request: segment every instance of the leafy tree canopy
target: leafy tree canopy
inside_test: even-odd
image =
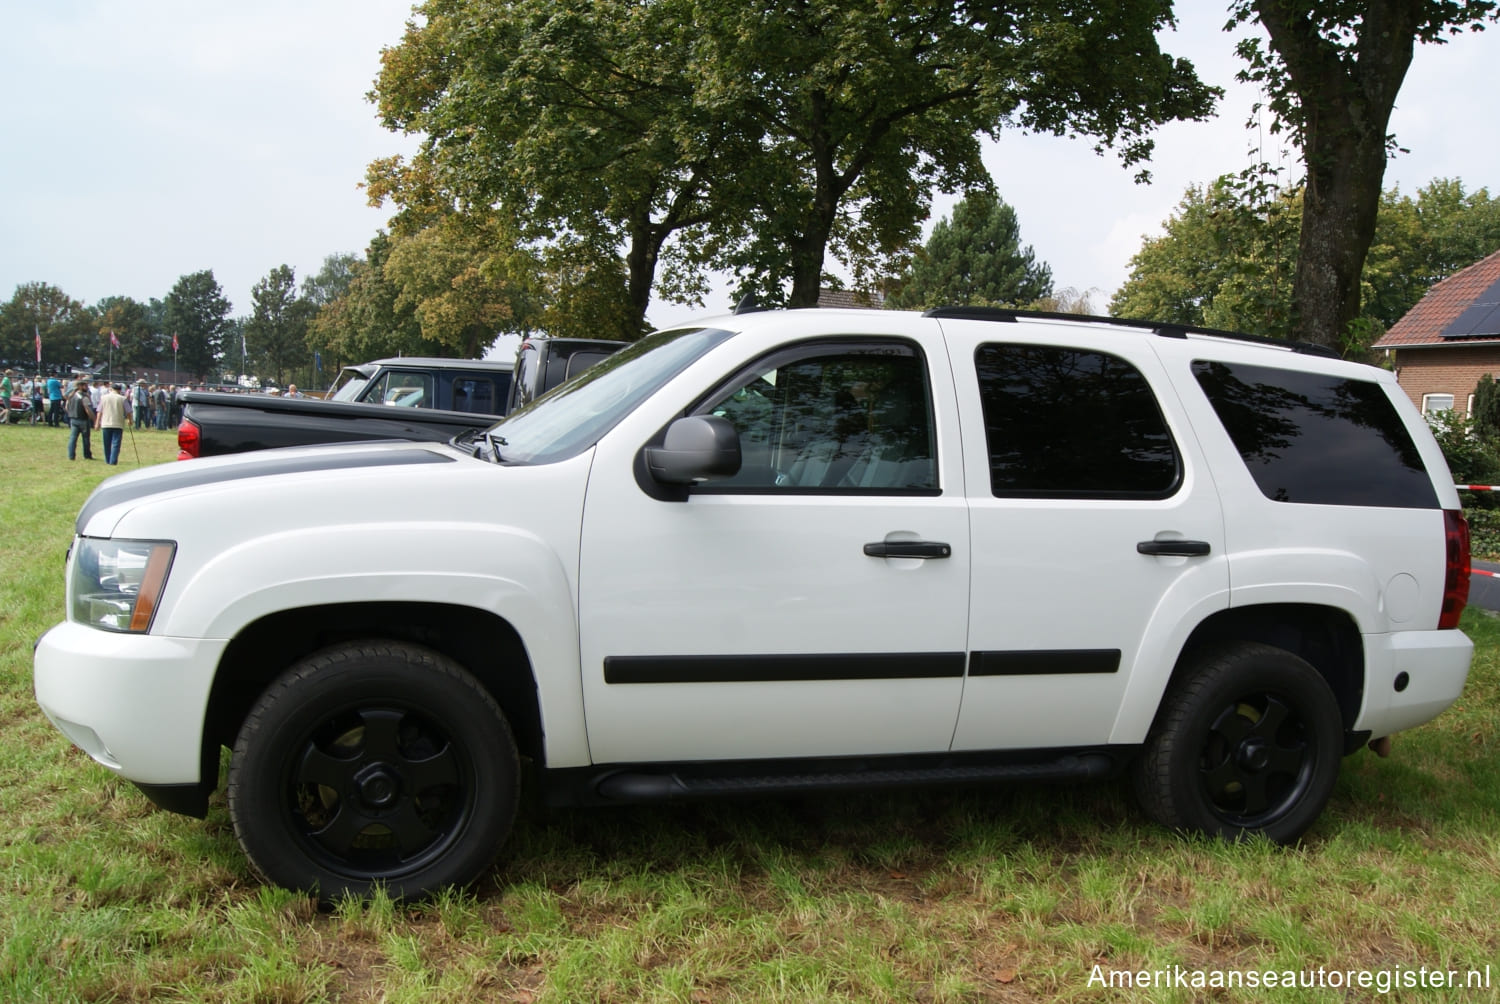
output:
[[[626,295],[638,329],[660,268],[668,296],[690,299],[702,293],[705,268],[733,271],[767,303],[814,304],[830,252],[862,281],[890,270],[916,239],[934,187],[976,189],[987,184],[977,137],[1011,127],[1094,138],[1134,166],[1149,156],[1151,130],[1162,121],[1208,116],[1218,91],[1199,82],[1190,64],[1161,53],[1155,35],[1171,23],[1170,3],[1158,0],[1109,5],[1073,0],[1018,3],[777,2],[749,5],[718,0],[606,0],[590,5],[560,5],[551,0],[428,0],[400,46],[387,51],[374,96],[387,126],[426,136],[422,150],[411,162],[387,161],[371,166],[371,197],[469,211],[499,209],[515,220],[515,234],[553,276],[597,282],[600,248],[623,247]]]
[[[41,281],[18,285],[10,300],[0,305],[0,360],[7,365],[29,372],[37,366],[35,340],[39,333],[42,341],[42,367],[48,372],[74,364],[95,347],[96,316],[94,312],[56,287]]]
[[[252,287],[253,310],[243,329],[248,351],[260,366],[273,375],[277,385],[284,384],[288,370],[304,366],[308,358],[306,330],[312,306],[297,296],[295,270],[284,264],[275,268]]]
[[[987,191],[969,195],[955,206],[951,219],[941,219],[888,302],[892,307],[922,309],[945,305],[982,305],[1027,306],[1052,296],[1051,270],[1047,264],[1037,262],[1031,246],[1021,247],[1019,220],[1012,206]]]
[[[1207,186],[1190,188],[1159,237],[1148,239],[1131,261],[1131,274],[1110,304],[1115,315],[1161,320],[1286,337],[1292,332],[1294,285],[1304,195],[1301,188],[1283,188],[1264,201],[1241,177],[1224,176]],[[1414,199],[1393,189],[1383,194],[1375,234],[1362,276],[1364,309],[1354,327],[1363,337],[1342,344],[1347,354],[1356,354],[1415,305],[1434,283],[1500,248],[1500,202],[1483,189],[1468,194],[1458,180],[1438,179],[1418,191]]]
[[[1489,0],[1232,0],[1230,28],[1254,19],[1268,32],[1268,46],[1258,37],[1247,38],[1237,49],[1248,66],[1239,77],[1264,89],[1277,130],[1286,130],[1301,151],[1306,171],[1293,300],[1292,332],[1300,339],[1337,347],[1359,332],[1362,272],[1375,232],[1386,161],[1395,140],[1387,133],[1390,115],[1417,43],[1441,43],[1445,37],[1496,20],[1496,4]]]
[[[217,361],[226,348],[224,342],[230,326],[229,319],[232,307],[210,269],[181,276],[166,297],[163,306],[163,328],[169,340],[174,335],[179,343],[176,361],[182,372],[201,380],[214,373]]]

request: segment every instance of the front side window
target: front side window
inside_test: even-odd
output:
[[[1382,387],[1375,382],[1253,365],[1195,361],[1193,372],[1263,495],[1277,502],[1404,508],[1436,508],[1438,503],[1431,481],[1409,432]]]
[[[390,370],[381,375],[366,391],[361,399],[366,402],[401,407],[432,408],[431,377],[423,373],[408,371]]]
[[[697,411],[728,419],[739,432],[743,463],[738,475],[706,485],[700,491],[828,492],[837,493],[926,493],[937,491],[933,416],[925,367],[915,347],[890,341],[807,344],[771,355],[741,373]]]
[[[1117,356],[1096,351],[1024,344],[986,344],[977,349],[975,360],[985,423],[992,492],[997,497],[1155,499],[1172,495],[1181,481],[1180,457],[1148,381],[1134,366]]]
[[[500,462],[526,464],[552,463],[569,458],[593,446],[606,432],[684,369],[733,334],[729,331],[705,327],[655,332],[619,351],[505,418],[490,431],[490,439],[498,449]]]

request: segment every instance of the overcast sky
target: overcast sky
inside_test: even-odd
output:
[[[206,0],[0,0],[0,295],[7,300],[22,282],[45,281],[89,305],[111,294],[160,299],[185,274],[211,268],[238,316],[250,313],[251,287],[277,265],[290,264],[300,280],[316,271],[329,253],[361,253],[390,211],[368,207],[359,184],[370,160],[413,149],[413,140],[383,131],[366,96],[378,71],[380,48],[400,42],[410,0],[258,0],[230,5]],[[1166,51],[1194,60],[1201,77],[1229,91],[1215,120],[1169,126],[1158,132],[1151,185],[1137,185],[1113,155],[1096,156],[1089,141],[1006,134],[986,155],[1000,193],[1018,212],[1023,238],[1051,266],[1056,287],[1093,292],[1093,306],[1102,313],[1145,234],[1156,234],[1190,185],[1245,167],[1258,137],[1244,127],[1256,96],[1232,80],[1238,68],[1222,2],[1178,2],[1179,30],[1161,40]],[[1468,188],[1500,193],[1500,135],[1490,103],[1500,54],[1500,29],[1418,50],[1393,119],[1393,130],[1408,152],[1389,165],[1385,183],[1411,193],[1435,177],[1458,177]],[[687,309],[659,303],[650,314],[659,325],[688,315]],[[951,208],[952,199],[939,198],[934,218]]]

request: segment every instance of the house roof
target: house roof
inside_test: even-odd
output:
[[[1482,342],[1500,341],[1500,331],[1475,330],[1465,335],[1443,334],[1480,302],[1492,299],[1491,290],[1500,283],[1500,250],[1435,284],[1420,302],[1391,327],[1375,344],[1374,348],[1432,347],[1471,344]]]

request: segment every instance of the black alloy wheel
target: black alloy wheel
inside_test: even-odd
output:
[[[236,832],[251,864],[268,882],[316,892],[323,901],[368,894],[377,884],[399,897],[418,897],[445,885],[471,882],[488,866],[511,828],[517,802],[520,764],[507,722],[492,698],[466,671],[439,654],[410,644],[366,642],[323,651],[294,666],[262,695],[243,725],[230,767],[229,804]]]
[[[1145,749],[1131,769],[1136,794],[1148,813],[1167,826],[1235,839],[1256,833],[1283,844],[1297,839],[1318,817],[1332,792],[1342,755],[1343,725],[1336,698],[1318,671],[1296,655],[1265,644],[1239,643],[1199,655],[1192,672],[1165,699]]]

